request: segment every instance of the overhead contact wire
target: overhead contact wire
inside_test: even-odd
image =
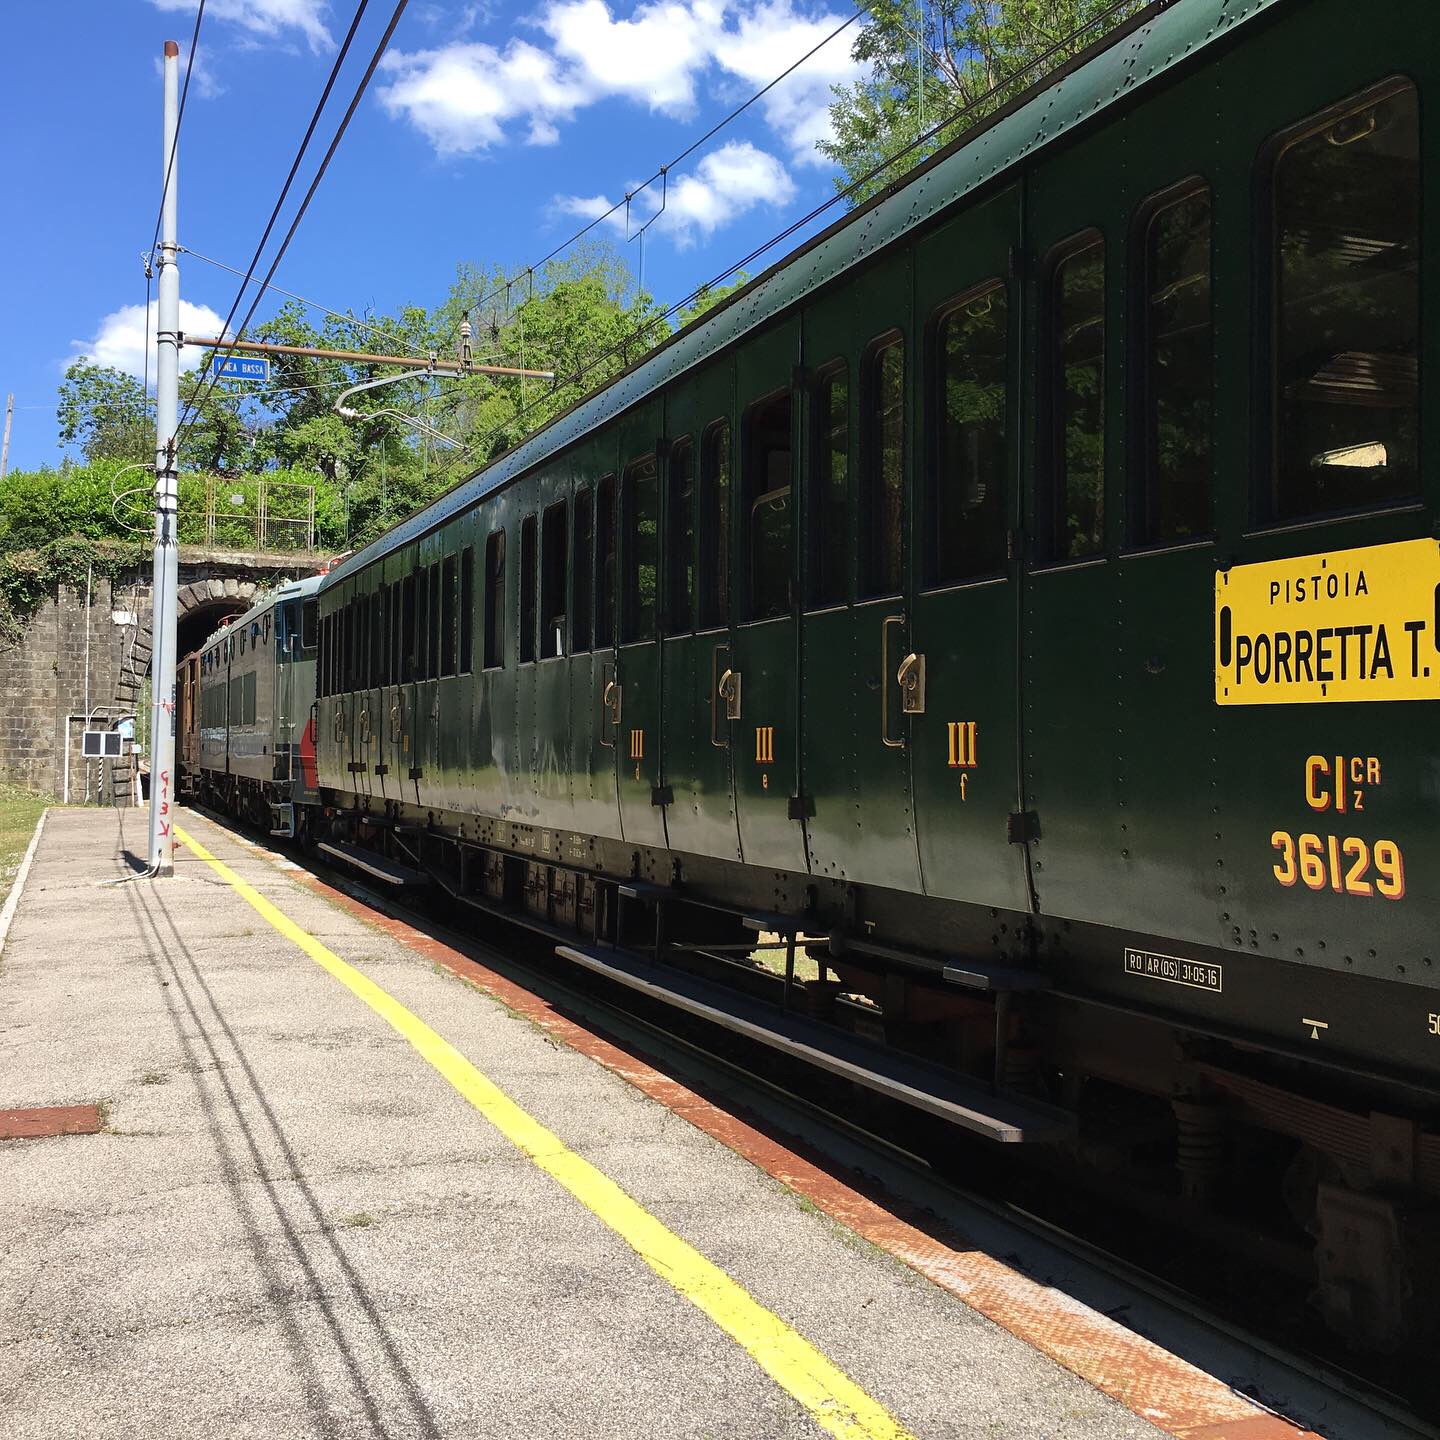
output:
[[[629,204],[631,200],[680,164],[827,45],[857,20],[870,12],[873,5],[866,3],[860,5],[849,17],[778,75],[735,108],[666,164],[658,167],[650,177],[628,192],[624,198],[596,217],[538,261],[519,272],[500,286],[469,302],[469,308],[479,309],[527,276],[531,275]]]
[[[183,124],[193,64],[197,52],[199,35],[207,0],[199,0],[197,11],[187,58],[176,118],[176,126],[167,160],[160,203],[157,212],[147,259],[147,271],[150,267],[150,260],[159,236],[165,205],[171,182],[181,128]]]
[[[968,104],[960,106],[904,146],[713,278],[695,289],[661,313],[642,323],[625,337],[556,384],[576,385],[617,353],[623,355],[657,325],[667,321],[697,299],[843,201],[851,197],[889,169],[991,99],[1075,42],[1080,36],[1125,9],[1136,8],[1136,0],[1117,0]],[[496,426],[458,451],[454,460],[474,459],[477,447],[501,432],[504,426]],[[540,398],[520,406],[507,424],[511,424],[540,405]]]
[[[284,184],[220,331],[219,338],[223,339],[245,295],[323,113],[370,0],[360,0],[295,156]],[[188,429],[188,418],[208,396],[214,387],[217,378],[213,373],[199,401],[193,393],[181,418],[178,434]]]

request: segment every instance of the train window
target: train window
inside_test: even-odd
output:
[[[403,684],[413,682],[418,674],[417,630],[416,617],[417,602],[416,595],[416,577],[412,572],[402,579],[401,652],[400,680]]]
[[[389,599],[387,615],[387,674],[389,683],[396,684],[402,679],[404,659],[403,613],[403,581],[395,581],[388,587]]]
[[[467,546],[462,553],[460,573],[460,645],[459,668],[461,674],[471,673],[473,669],[474,599],[474,546]]]
[[[523,520],[521,528],[520,551],[520,614],[519,659],[521,663],[533,662],[535,658],[537,581],[536,568],[537,524],[535,515],[530,515]]]
[[[667,464],[668,490],[666,561],[667,589],[664,630],[671,634],[687,633],[694,626],[695,551],[694,445],[688,436],[672,443]]]
[[[416,594],[415,621],[415,680],[420,681],[427,679],[429,662],[430,600],[427,568],[419,567],[415,576]]]
[[[396,641],[396,615],[400,607],[399,586],[393,583],[380,586],[381,604],[381,621],[377,638],[380,656],[378,683],[384,685],[394,684],[397,672]]]
[[[442,662],[441,641],[443,622],[442,583],[442,565],[437,562],[428,567],[429,609],[429,624],[427,628],[428,652],[427,677],[434,680],[440,675]]]
[[[1105,335],[1105,270],[1103,238],[1092,232],[1073,244],[1052,267],[1050,289],[1049,427],[1051,492],[1046,498],[1049,507],[1047,559],[1059,561],[1081,558],[1102,551],[1104,538],[1105,416],[1104,353]]]
[[[303,651],[313,652],[317,644],[318,601],[312,599],[303,601],[300,608],[300,644]]]
[[[455,554],[444,557],[441,569],[440,673],[446,676],[452,676],[457,673],[457,649],[458,637],[457,614],[458,584],[458,562]]]
[[[1283,520],[1397,500],[1418,491],[1420,195],[1418,104],[1413,85],[1393,82],[1387,89],[1350,101],[1282,137],[1274,155],[1272,177],[1274,455],[1270,518]]]
[[[751,405],[744,418],[744,467],[742,473],[745,505],[748,618],[756,619],[789,614],[792,603],[791,585],[794,562],[791,469],[792,438],[791,434],[792,396],[788,390]]]
[[[863,376],[863,457],[861,475],[860,520],[862,549],[861,592],[865,598],[896,593],[902,588],[903,533],[904,527],[905,389],[903,340],[897,333],[876,343],[866,358]]]
[[[632,463],[625,472],[623,502],[626,590],[622,620],[624,642],[654,639],[656,632],[659,548],[658,473],[656,460],[652,454]]]
[[[243,718],[243,696],[244,690],[242,677],[236,677],[228,684],[228,724],[232,727],[237,727],[244,723]]]
[[[582,487],[575,493],[572,576],[571,652],[587,651],[590,647],[593,572],[594,514],[594,497],[589,487]]]
[[[702,629],[726,625],[729,621],[730,529],[730,428],[728,419],[720,419],[709,425],[703,436],[702,453],[699,530],[707,538],[700,551],[699,565],[700,599],[699,624]]]
[[[484,669],[503,668],[505,658],[505,532],[502,528],[490,534],[486,542],[485,596]]]
[[[254,726],[257,722],[257,672],[253,670],[244,675],[241,687],[242,697],[242,723]]]
[[[943,311],[934,333],[934,354],[931,439],[935,447],[933,466],[928,466],[925,539],[923,547],[924,582],[928,587],[953,584],[1001,570],[1005,564],[1007,527],[1006,496],[1008,399],[1008,302],[1004,283],[992,282]]]
[[[597,595],[595,619],[595,645],[597,649],[613,646],[615,637],[615,480],[613,475],[607,475],[599,483],[597,494],[596,527],[596,547]]]
[[[1211,439],[1213,408],[1213,357],[1211,303],[1211,198],[1208,186],[1200,182],[1151,202],[1143,211],[1137,249],[1143,269],[1139,279],[1141,293],[1136,309],[1143,361],[1133,372],[1139,387],[1134,412],[1143,431],[1141,448],[1143,474],[1134,498],[1133,531],[1139,543],[1152,545],[1187,540],[1211,531]]]
[[[848,370],[843,359],[824,369],[819,375],[814,398],[815,437],[812,448],[810,514],[811,554],[809,582],[809,605],[817,607],[843,604],[848,597],[849,517],[849,464],[850,438]]]
[[[387,677],[384,672],[386,631],[384,610],[386,597],[385,587],[380,586],[370,599],[370,649],[371,659],[369,683],[373,687],[386,683]]]
[[[553,658],[565,654],[567,560],[568,556],[567,507],[563,500],[545,509],[542,522],[541,617],[540,658]]]

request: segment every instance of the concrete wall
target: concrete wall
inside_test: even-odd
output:
[[[106,729],[136,710],[151,661],[151,586],[149,569],[108,580],[95,577],[87,606],[85,587],[64,586],[36,612],[17,646],[0,649],[0,777],[59,800],[63,798],[67,734],[70,742],[70,799],[130,801],[133,780],[130,766],[83,760],[80,753],[84,714],[93,714],[93,728]],[[258,589],[314,568],[292,556],[216,555],[182,549],[180,576],[180,623],[213,615],[214,623],[247,607]]]

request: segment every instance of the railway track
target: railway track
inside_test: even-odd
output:
[[[757,1118],[765,1129],[802,1143],[835,1166],[862,1177],[889,1202],[922,1216],[1020,1271],[1097,1310],[1201,1368],[1263,1407],[1325,1436],[1407,1440],[1440,1440],[1440,1428],[1425,1418],[1430,1408],[1367,1374],[1242,1320],[1154,1267],[1097,1236],[1081,1205],[1075,1215],[1033,1203],[987,1163],[984,1176],[959,1180],[953,1172],[971,1157],[993,1160],[997,1147],[965,1141],[948,1166],[937,1162],[939,1123],[815,1073],[729,1031],[673,1010],[555,957],[552,931],[527,916],[506,920],[487,907],[485,917],[506,927],[508,945],[478,940],[426,906],[408,903],[338,866],[290,847],[278,853],[271,838],[246,829],[246,838],[381,914],[402,921],[535,994],[578,1023],[646,1056],[668,1075]],[[194,807],[216,823],[233,830],[236,822],[202,807]]]

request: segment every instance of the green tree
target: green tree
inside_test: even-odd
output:
[[[853,58],[867,66],[866,77],[837,89],[831,115],[834,138],[819,147],[838,166],[837,189],[858,185],[849,203],[861,203],[1103,35],[1143,5],[1144,0],[878,0],[852,48]],[[882,164],[886,167],[871,179],[864,178]]]
[[[67,367],[60,389],[57,413],[59,446],[77,446],[87,461],[109,460],[128,461],[154,459],[154,421],[140,380],[114,367],[101,366],[82,356]]]
[[[732,296],[749,283],[751,276],[741,269],[730,283],[716,286],[702,286],[691,302],[679,311],[675,317],[675,328],[680,331]]]

